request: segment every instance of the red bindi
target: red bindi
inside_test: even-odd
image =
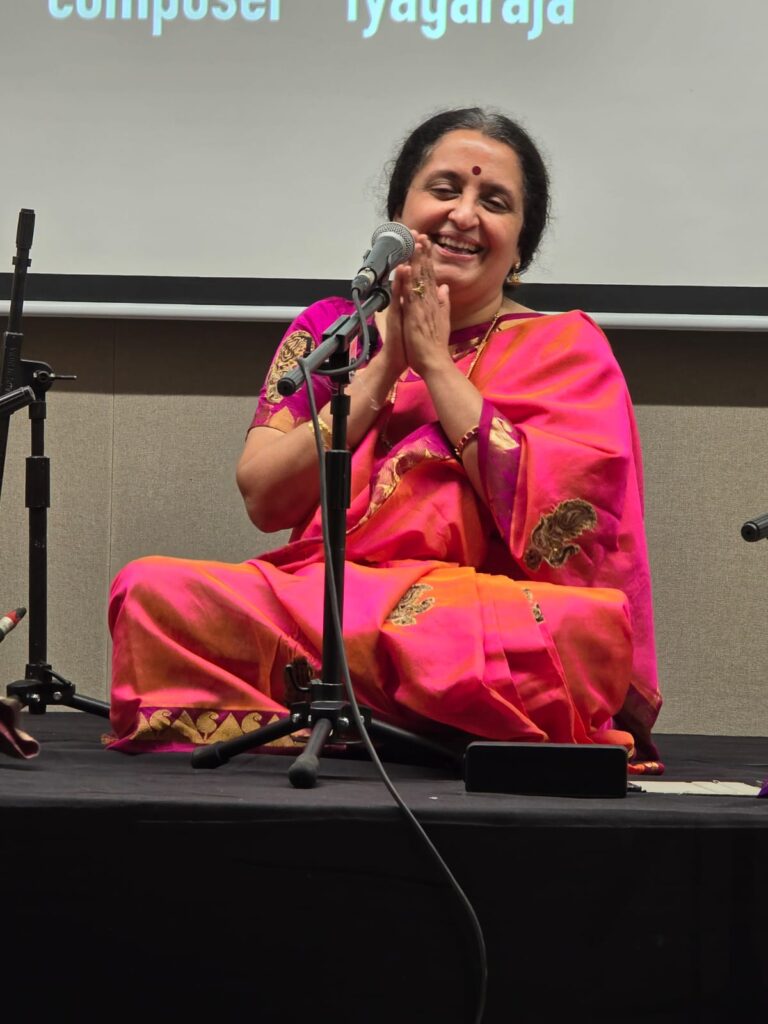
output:
[[[479,166],[475,165],[472,169],[472,173],[475,175],[480,175],[481,173],[481,169]]]

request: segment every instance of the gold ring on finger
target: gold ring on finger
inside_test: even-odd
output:
[[[423,298],[425,294],[425,287],[423,281],[419,280],[411,289],[412,293],[419,296],[421,298]]]

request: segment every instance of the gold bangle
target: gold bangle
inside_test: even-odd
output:
[[[467,445],[478,437],[479,431],[479,426],[474,426],[465,432],[459,440],[454,448],[454,452],[458,460],[461,461],[463,453]]]
[[[332,443],[332,432],[330,426],[324,421],[318,417],[318,421],[323,448],[327,451],[331,449]],[[307,425],[314,438],[316,434],[314,422],[310,420],[307,421]]]

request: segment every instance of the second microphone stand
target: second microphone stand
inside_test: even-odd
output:
[[[328,374],[333,384],[331,448],[325,453],[325,477],[328,502],[328,533],[332,571],[325,574],[321,679],[313,678],[308,662],[304,658],[290,663],[285,669],[288,688],[306,693],[306,699],[289,704],[289,716],[242,736],[197,750],[192,756],[193,768],[216,768],[243,752],[309,728],[311,732],[303,751],[294,761],[288,772],[290,783],[297,788],[312,788],[316,782],[320,755],[326,743],[343,744],[359,742],[355,711],[347,696],[343,680],[343,640],[336,627],[343,622],[344,576],[346,541],[346,512],[351,502],[351,454],[347,446],[347,423],[351,402],[344,389],[349,383],[349,343],[359,328],[358,317],[341,317],[325,334],[323,342],[305,362],[310,367],[322,364],[328,351]],[[372,718],[369,709],[361,707],[359,711],[366,730],[371,736],[417,748],[431,760],[450,764],[460,771],[461,757],[442,744]],[[379,287],[363,307],[366,316],[389,304],[389,291]],[[301,379],[301,370],[288,374],[286,387],[277,386],[282,393],[293,393]],[[334,615],[334,604],[338,610],[338,624]]]
[[[31,437],[31,452],[26,461],[25,490],[29,521],[29,656],[24,679],[10,683],[7,688],[8,696],[17,698],[33,714],[43,714],[49,706],[66,706],[103,717],[109,717],[109,704],[77,693],[74,684],[57,673],[48,661],[47,648],[48,624],[48,582],[47,517],[50,504],[50,461],[45,452],[46,392],[56,379],[72,379],[54,374],[49,365],[43,362],[20,360],[23,388],[32,390],[35,399],[29,403]]]
[[[48,661],[47,650],[48,596],[47,516],[50,505],[50,461],[45,452],[46,393],[55,380],[76,379],[70,376],[56,375],[47,363],[22,359],[22,320],[24,289],[34,231],[35,215],[33,210],[23,209],[19,215],[8,327],[4,335],[0,373],[0,495],[2,488],[10,415],[28,404],[31,427],[31,453],[26,462],[26,505],[29,515],[29,656],[24,679],[8,684],[7,695],[17,698],[32,714],[43,714],[49,706],[64,705],[103,717],[109,717],[109,704],[76,693],[74,685],[56,672]]]

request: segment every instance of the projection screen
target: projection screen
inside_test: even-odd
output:
[[[139,277],[155,295],[158,280],[183,279],[216,294],[215,281],[346,281],[355,273],[374,227],[383,220],[384,169],[406,131],[435,110],[455,105],[488,105],[522,121],[543,148],[553,179],[553,221],[528,281],[565,285],[740,289],[764,308],[768,216],[762,194],[768,151],[765,117],[768,4],[761,0],[570,0],[30,0],[10,0],[0,10],[0,74],[3,83],[5,140],[0,209],[0,241],[10,258],[19,208],[33,208],[38,216],[32,271],[51,280],[97,283]]]

